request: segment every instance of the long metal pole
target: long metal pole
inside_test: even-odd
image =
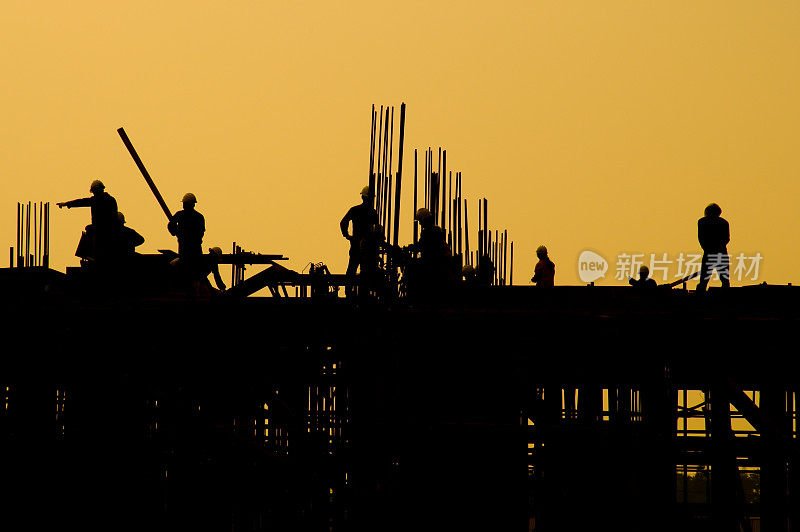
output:
[[[470,256],[469,241],[468,220],[468,216],[467,199],[463,199],[464,207],[464,226],[465,248],[465,257],[470,257],[469,264],[473,264]]]
[[[414,208],[413,215],[413,243],[416,244],[418,237],[418,222],[416,218],[416,214],[418,209],[418,158],[417,148],[414,151],[414,185],[413,204]]]
[[[38,247],[37,245],[38,251],[38,265],[41,266],[42,264],[42,240],[43,218],[43,204],[44,203],[40,202],[39,215],[39,224]]]
[[[393,245],[398,246],[399,219],[401,200],[401,192],[402,172],[403,160],[404,138],[405,112],[406,104],[401,102],[400,114],[399,137],[398,166],[396,182],[394,224],[393,239]],[[415,203],[416,201],[416,178],[415,180]]]
[[[25,258],[25,265],[30,267],[30,226],[31,202],[28,202],[27,208],[26,219],[26,229]]]
[[[368,205],[374,205],[375,189],[375,176],[374,171],[375,149],[375,129],[376,123],[375,104],[372,105],[371,120],[371,129],[370,152],[370,162],[368,182],[369,187],[368,196]]]
[[[159,204],[169,220],[173,219],[171,213],[164,200],[133,146],[127,135],[121,126],[117,131],[148,185],[155,196]]]
[[[387,193],[387,202],[386,209],[387,215],[385,219],[385,229],[386,243],[390,242],[390,233],[392,217],[392,188],[393,174],[392,169],[394,125],[393,124],[394,106],[392,106],[391,111],[389,153],[389,161],[387,174],[389,183]]]
[[[375,191],[375,201],[372,206],[379,214],[380,204],[381,176],[382,160],[382,149],[383,141],[382,143],[383,133],[383,105],[381,108],[379,122],[378,137],[377,160],[377,179]]]
[[[16,256],[17,254],[16,262],[16,266],[19,267],[21,266],[20,262],[21,252],[20,254],[21,238],[21,203],[17,202],[17,227],[16,238],[17,242],[16,247]]]
[[[514,244],[512,240],[511,244],[510,255],[510,285],[513,285],[513,274],[514,252]]]
[[[507,274],[507,255],[508,241],[507,230],[504,230],[504,236],[503,263],[504,267],[503,276],[503,284],[506,284]]]

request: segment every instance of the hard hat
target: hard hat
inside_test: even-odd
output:
[[[640,275],[644,275],[649,274],[649,268],[646,266],[642,265],[639,269],[639,271]]]
[[[93,180],[90,186],[90,192],[92,192],[96,190],[103,190],[105,187],[103,183],[99,180]]]
[[[216,246],[214,247],[209,248],[209,252],[212,254],[219,256],[223,255],[222,254],[222,249],[219,247]]]
[[[123,224],[125,223],[125,218],[123,213],[118,211],[117,216],[120,223]]]
[[[189,192],[190,193],[187,193],[183,196],[182,201],[184,203],[197,203],[197,199],[193,193]]]
[[[363,187],[360,194],[362,195],[360,196],[369,196],[369,194],[370,188],[368,184],[367,186]]]
[[[537,255],[540,254],[547,254],[547,249],[544,245],[540,245],[537,249],[536,251]]]
[[[474,268],[471,264],[467,264],[463,266],[462,271],[463,275],[468,275],[474,273]]]
[[[421,221],[431,216],[431,212],[426,208],[420,208],[417,212],[415,218],[416,220]]]

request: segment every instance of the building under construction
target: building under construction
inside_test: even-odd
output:
[[[484,210],[470,260],[467,223],[461,218],[460,174],[446,196],[432,150],[427,152],[421,196],[445,227],[458,266],[492,260],[492,280],[473,284],[450,278],[430,297],[409,285],[405,273],[415,262],[398,248],[396,225],[402,169],[376,171],[375,162],[386,157],[386,134],[373,112],[370,173],[388,243],[381,257],[381,287],[358,299],[339,297],[339,289],[354,281],[322,268],[300,274],[278,266],[283,255],[247,253],[235,246],[220,262],[231,265],[232,287],[213,298],[178,293],[157,275],[169,268],[170,253],[139,256],[139,281],[85,265],[62,272],[48,268],[49,209],[41,204],[33,254],[23,204],[18,209],[18,243],[9,268],[0,270],[4,309],[0,417],[2,529],[207,530],[424,530],[647,531],[658,530],[791,531],[800,526],[797,407],[800,378],[791,348],[800,315],[800,293],[792,286],[743,286],[696,295],[684,285],[647,292],[626,287],[564,286],[547,290],[506,281],[508,233],[491,234]],[[242,265],[265,265],[263,272],[244,278]]]

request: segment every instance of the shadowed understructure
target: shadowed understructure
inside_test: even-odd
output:
[[[628,288],[558,287],[543,292],[534,287],[490,286],[453,289],[439,304],[377,303],[358,305],[331,298],[170,298],[94,295],[72,290],[73,277],[44,269],[5,269],[2,284],[19,288],[4,299],[6,348],[0,378],[5,397],[0,417],[5,521],[52,529],[75,525],[85,529],[344,530],[471,529],[522,530],[788,530],[797,517],[797,361],[784,353],[796,333],[800,295],[795,287],[759,286],[714,290],[699,298],[681,290],[647,293]]]

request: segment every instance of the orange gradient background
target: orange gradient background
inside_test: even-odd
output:
[[[760,282],[797,282],[800,179],[799,137],[800,3],[785,1],[581,1],[429,2],[323,1],[195,2],[4,2],[0,23],[3,108],[0,159],[4,180],[0,232],[7,247],[15,245],[16,201],[52,202],[51,266],[59,270],[79,262],[73,255],[89,209],[57,210],[54,203],[88,195],[89,182],[100,177],[131,225],[147,239],[140,252],[177,247],[166,229],[166,219],[115,131],[123,126],[174,213],[184,192],[193,191],[208,225],[204,245],[229,249],[233,240],[248,250],[288,255],[287,267],[300,270],[310,262],[324,261],[337,273],[346,267],[348,245],[337,224],[367,181],[371,104],[395,105],[397,127],[400,101],[407,103],[401,243],[409,243],[414,148],[445,146],[449,169],[463,172],[463,192],[470,204],[471,245],[474,249],[478,197],[488,197],[492,228],[507,229],[515,244],[514,283],[528,284],[538,244],[546,244],[557,267],[556,284],[578,284],[577,257],[585,248],[597,251],[611,263],[604,284],[614,284],[614,263],[618,253],[699,253],[695,222],[709,202],[718,202],[731,225],[730,255],[762,253]]]

